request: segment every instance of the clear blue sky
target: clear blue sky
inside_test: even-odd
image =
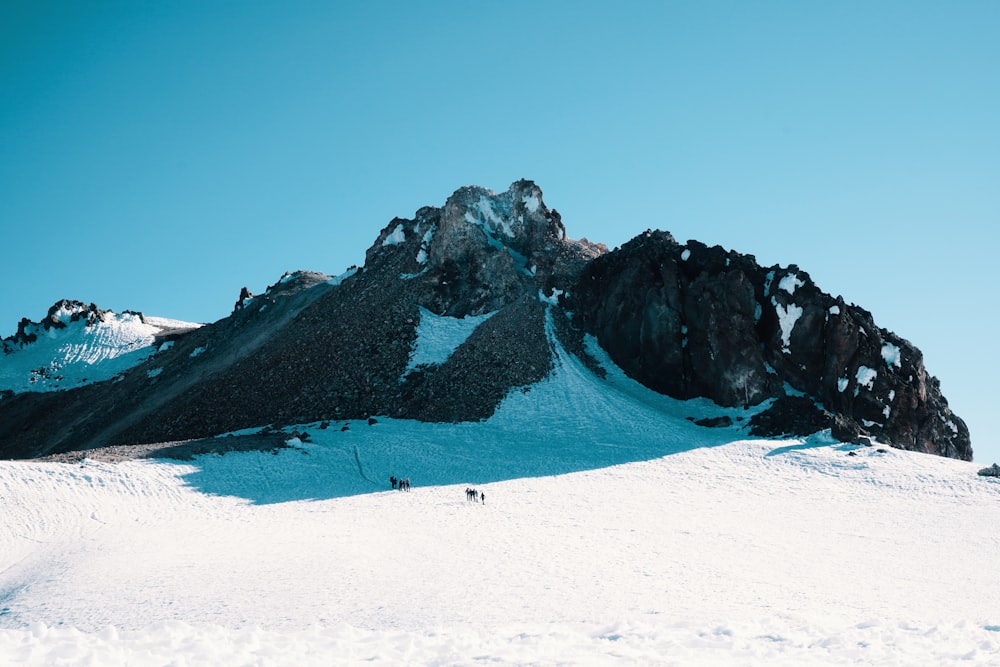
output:
[[[38,319],[61,297],[180,319],[212,321],[228,314],[243,284],[257,293],[287,270],[310,269],[336,274],[363,259],[365,250],[388,220],[443,201],[459,186],[476,183],[500,191],[520,177],[534,179],[563,218],[570,236],[619,245],[648,227],[755,255],[762,264],[798,264],[825,290],[871,310],[877,323],[916,343],[955,411],[970,424],[977,461],[1000,460],[1000,443],[993,420],[1000,356],[995,345],[998,298],[993,276],[1000,212],[1000,2],[427,2],[68,1],[3,0],[0,14],[0,336],[11,335],[22,316]]]

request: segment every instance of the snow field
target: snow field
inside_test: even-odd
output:
[[[1000,482],[976,476],[974,464],[911,453],[841,445],[823,437],[781,441],[749,440],[737,429],[700,429],[683,418],[742,413],[699,402],[673,402],[630,381],[592,347],[610,373],[601,381],[556,344],[556,369],[546,381],[511,393],[495,416],[485,422],[445,425],[381,419],[377,422],[302,426],[310,435],[286,450],[201,457],[191,463],[156,461],[53,463],[0,461],[0,664],[65,665],[592,664],[975,664],[1000,664],[1000,589],[993,581],[1000,562]],[[412,479],[412,492],[388,490],[389,475]],[[468,503],[463,490],[471,486],[485,493],[485,504]]]
[[[297,632],[281,633],[254,628],[235,630],[212,626],[194,626],[181,622],[162,622],[142,631],[120,631],[111,627],[90,635],[76,630],[35,625],[27,630],[0,632],[0,654],[20,665],[129,665],[135,667],[206,665],[289,665],[324,667],[332,664],[423,665],[486,664],[546,665],[550,664],[755,665],[779,666],[872,664],[889,665],[946,664],[995,664],[987,655],[997,650],[996,630],[970,629],[966,623],[921,628],[905,623],[895,626],[874,622],[846,628],[816,628],[777,618],[743,625],[650,624],[622,623],[605,626],[551,624],[537,627],[505,627],[487,633],[466,627],[433,629],[418,633],[361,630],[347,625],[329,627],[315,626]],[[957,653],[970,644],[974,647],[966,653]],[[775,628],[784,628],[784,634],[775,634]]]
[[[475,485],[486,493],[486,505],[468,503],[461,484],[266,504],[206,495],[183,483],[192,466],[155,462],[83,464],[0,463],[2,499],[20,498],[19,508],[4,516],[2,542],[19,546],[0,562],[0,659],[15,664],[117,664],[119,656],[139,664],[316,664],[362,661],[426,664],[586,664],[604,660],[669,664],[999,664],[1000,639],[995,572],[998,485],[974,476],[968,464],[901,452],[847,458],[836,445],[742,441],[599,470]],[[268,468],[304,454],[292,451],[211,457],[215,474],[240,473],[243,484],[267,485]]]
[[[151,317],[140,318],[137,314],[108,312],[104,321],[98,321],[89,326],[82,319],[71,323],[68,312],[64,318],[67,326],[62,329],[45,329],[39,326],[33,331],[39,336],[36,341],[7,354],[0,354],[0,388],[19,392],[70,389],[81,385],[110,379],[147,359],[156,352],[155,335],[168,328],[194,328],[201,325],[163,318]]]

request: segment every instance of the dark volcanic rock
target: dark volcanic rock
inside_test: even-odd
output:
[[[1000,465],[995,463],[990,466],[979,470],[977,474],[980,476],[991,477],[1000,477]]]
[[[860,427],[854,420],[839,414],[833,416],[833,419],[830,427],[832,436],[841,442],[857,444],[870,444],[869,433]]]
[[[919,349],[900,337],[875,325],[869,312],[820,291],[798,266],[761,268],[752,257],[691,241],[681,246],[666,232],[647,232],[616,250],[598,257],[585,267],[568,303],[578,325],[595,335],[614,361],[633,378],[658,391],[682,399],[705,396],[724,406],[746,406],[787,395],[786,385],[822,404],[828,412],[863,426],[873,436],[898,447],[970,460],[972,453],[967,425],[951,412],[936,379],[926,374]],[[792,423],[768,428],[771,433],[806,434]]]
[[[660,392],[682,399],[705,396],[724,406],[751,405],[780,394],[781,383],[776,374],[769,372],[759,341],[760,316],[757,312],[756,288],[746,271],[752,264],[752,259],[732,264],[724,250],[693,244],[691,249],[679,246],[668,232],[648,232],[615,251],[594,260],[585,268],[577,285],[571,291],[570,309],[576,314],[576,322],[595,335],[614,361],[635,379]]]
[[[802,396],[784,396],[776,400],[770,408],[754,416],[750,421],[750,434],[763,437],[810,434],[832,427],[834,416],[817,407],[813,400]]]
[[[441,208],[421,208],[413,220],[395,219],[385,228],[367,254],[365,267],[336,280],[305,272],[288,274],[257,297],[244,290],[231,316],[176,338],[174,346],[112,381],[61,394],[13,395],[0,406],[0,456],[27,456],[107,445],[189,440],[270,424],[281,425],[335,420],[364,419],[378,415],[442,421],[480,420],[490,416],[511,389],[540,381],[552,366],[542,294],[553,295],[571,285],[586,262],[604,250],[601,246],[567,239],[558,214],[544,206],[539,188],[529,181],[520,181],[500,195],[481,188],[462,188]],[[454,317],[492,313],[446,361],[407,372],[423,307],[436,315]]]
[[[418,368],[407,375],[402,388],[402,402],[398,416],[423,420],[447,422],[487,419],[511,388],[535,383],[544,378],[551,369],[552,364],[545,332],[545,310],[537,299],[523,297],[518,302],[502,310],[482,324],[444,363],[436,366]]]
[[[694,421],[694,423],[700,426],[711,428],[731,427],[734,421],[727,415],[723,415],[723,416],[699,419]]]

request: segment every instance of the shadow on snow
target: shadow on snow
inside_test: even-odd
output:
[[[559,475],[654,459],[701,447],[717,446],[747,437],[740,429],[708,429],[668,418],[645,424],[608,424],[596,429],[590,418],[582,417],[576,421],[531,430],[511,428],[491,423],[433,424],[385,419],[371,426],[364,422],[350,422],[348,430],[309,430],[310,441],[279,450],[198,456],[192,463],[197,469],[182,476],[186,484],[204,494],[243,497],[257,504],[329,499],[390,490],[390,476],[411,480],[413,487],[484,484],[520,478]]]
[[[289,449],[220,456],[202,456],[193,461],[198,469],[183,476],[188,485],[204,493],[242,497],[263,504],[299,500],[335,498],[390,490],[389,478],[410,479],[414,489],[427,486],[479,485],[519,478],[558,475],[653,459],[697,448],[717,446],[745,438],[744,420],[770,404],[762,404],[748,411],[721,407],[705,399],[680,401],[658,394],[629,378],[595,346],[589,350],[607,372],[599,378],[553,339],[554,367],[549,377],[533,385],[512,390],[491,418],[481,422],[429,423],[407,420],[381,419],[371,425],[364,421],[349,422],[345,431],[340,423],[322,431],[316,425],[303,427],[310,433],[308,441]],[[714,429],[696,426],[690,419],[728,415],[738,426]]]

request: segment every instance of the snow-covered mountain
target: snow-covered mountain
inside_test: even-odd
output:
[[[618,250],[571,239],[534,184],[523,180],[504,193],[463,187],[441,208],[428,207],[384,227],[361,267],[334,278],[310,271],[287,274],[258,296],[243,290],[230,317],[199,327],[62,303],[41,323],[24,322],[1,356],[0,455],[39,459],[0,463],[0,665],[623,664],[1000,664],[1000,588],[992,581],[1000,561],[1000,480],[975,474],[965,425],[952,413],[913,345],[878,326],[865,310],[822,293],[799,267],[760,267],[749,257],[650,231]],[[389,478],[410,480],[410,491],[392,490]],[[31,368],[50,368],[31,384]]]
[[[134,312],[116,313],[77,301],[62,300],[53,305],[41,321],[22,320],[15,335],[1,341],[3,354],[0,364],[0,392],[13,393],[55,391],[108,380],[145,360],[177,336],[202,325],[149,316]]]
[[[367,252],[365,265],[334,279],[312,272],[289,273],[257,297],[244,289],[231,316],[203,327],[175,330],[152,357],[155,323],[128,314],[110,317],[95,308],[56,306],[42,326],[24,322],[0,358],[0,456],[23,457],[110,445],[186,440],[266,426],[383,416],[445,423],[487,419],[510,392],[529,388],[550,374],[554,361],[548,328],[578,359],[595,366],[582,340],[590,334],[626,373],[652,389],[676,398],[709,397],[720,409],[704,424],[747,429],[754,435],[807,434],[828,429],[841,441],[861,443],[873,438],[896,447],[970,460],[973,454],[966,424],[950,410],[936,380],[926,372],[920,351],[903,338],[877,326],[868,311],[822,292],[799,267],[760,267],[752,256],[692,242],[681,244],[666,232],[647,232],[618,249],[568,238],[559,214],[544,204],[539,187],[521,180],[500,194],[478,187],[459,188],[442,207],[421,207],[412,219],[392,219]],[[446,356],[421,357],[415,350],[429,331],[454,328],[469,334]],[[743,421],[721,414],[741,406]],[[28,392],[33,388],[65,389],[46,393]]]
[[[588,336],[589,364],[561,345],[550,313],[545,318],[545,336],[553,351],[553,367],[544,380],[508,395],[486,420],[446,424],[389,418],[296,424],[281,435],[284,447],[269,451],[201,455],[187,461],[124,458],[165,454],[143,446],[83,452],[48,461],[0,461],[0,665],[471,665],[661,665],[1000,665],[1000,589],[994,582],[1000,551],[1000,481],[977,476],[972,463],[885,447],[838,443],[828,433],[782,440],[748,439],[736,430],[701,428],[688,419],[719,416],[720,408],[706,399],[672,400],[628,378]],[[431,364],[468,338],[468,331],[439,323],[421,326],[416,353]],[[390,490],[389,476],[411,480],[410,492]],[[720,410],[734,420],[746,414],[737,406]]]

